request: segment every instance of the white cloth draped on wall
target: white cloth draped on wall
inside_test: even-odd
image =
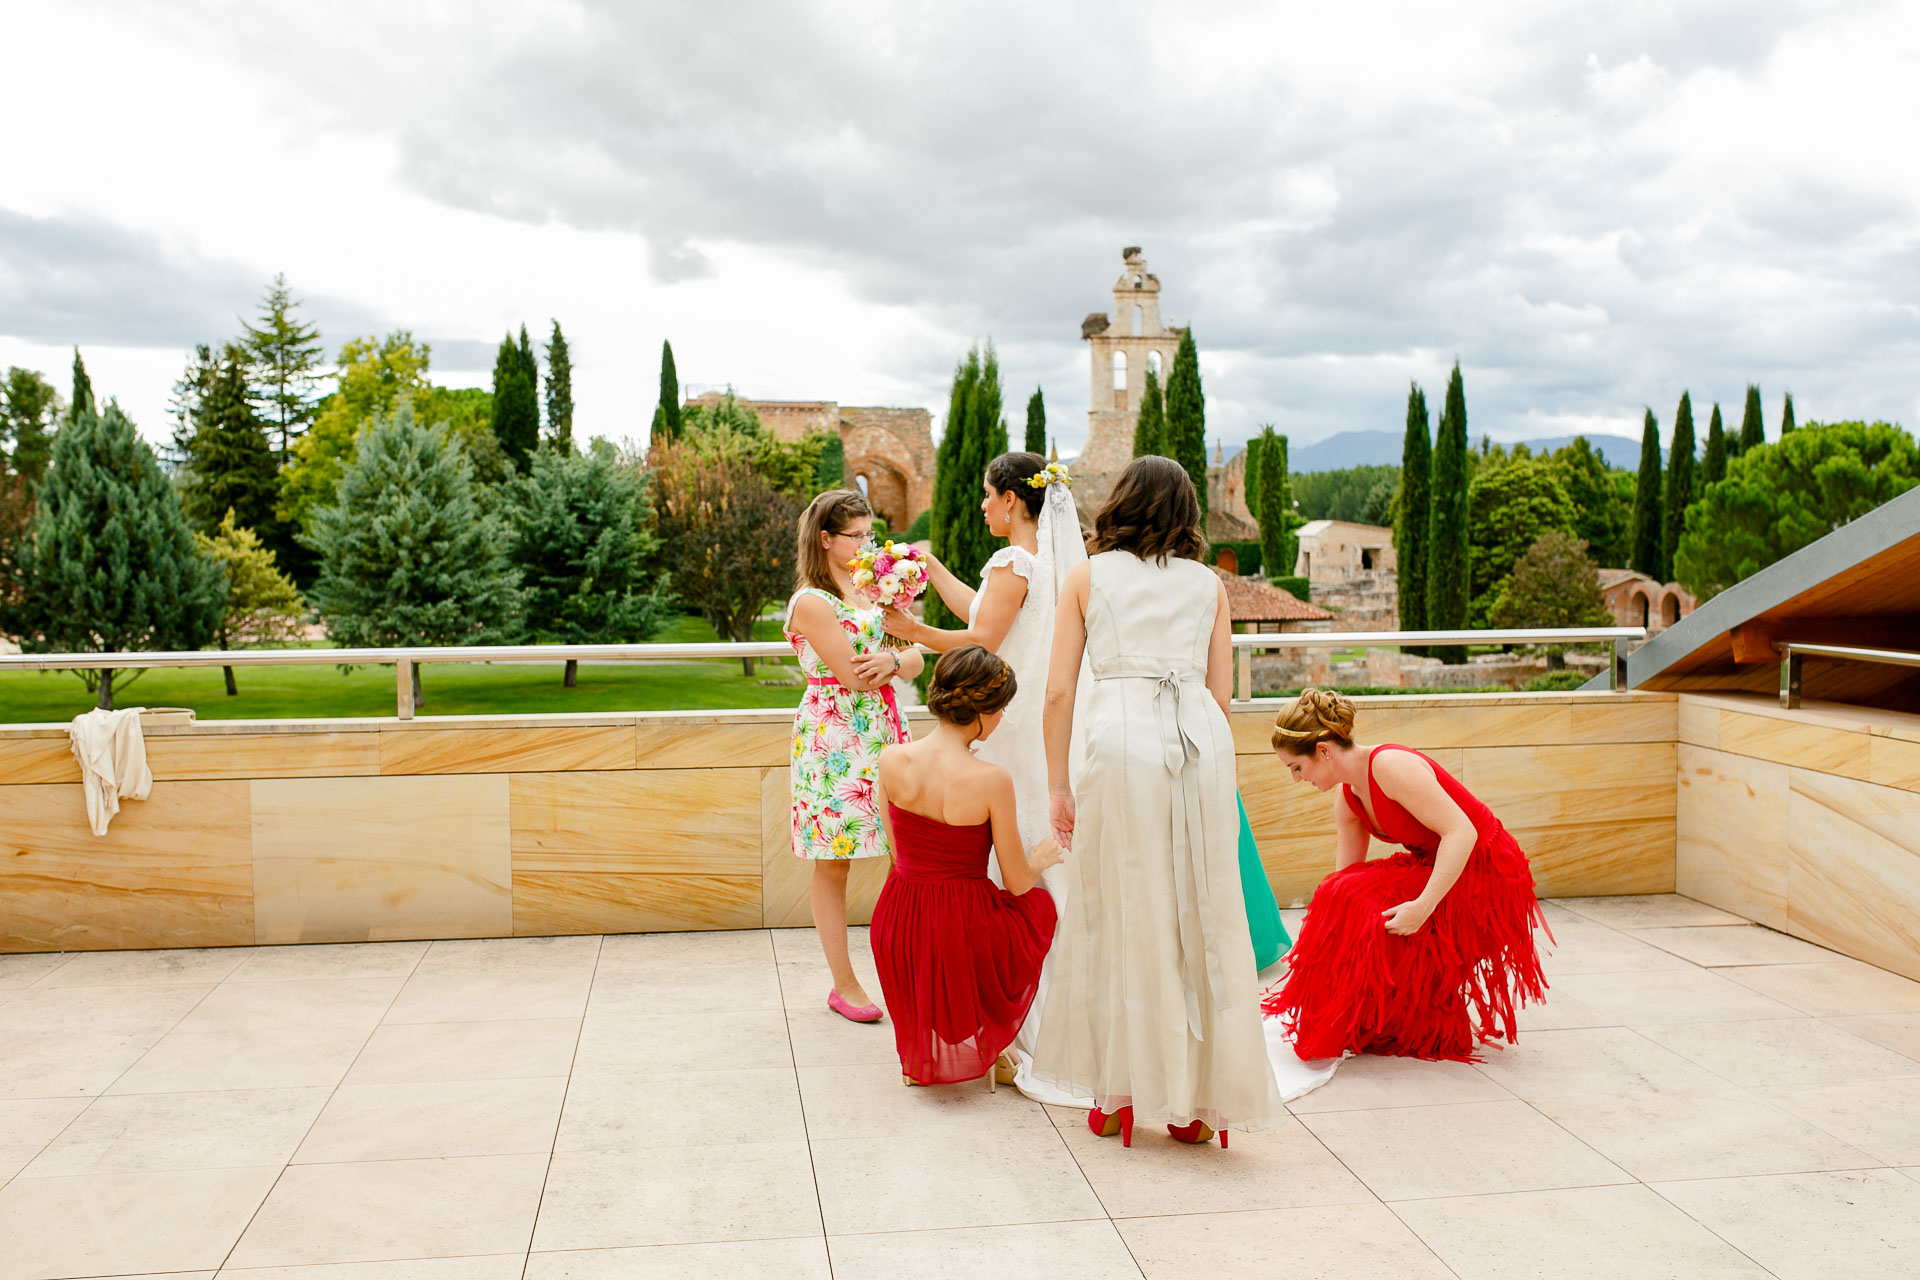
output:
[[[111,818],[118,813],[121,800],[141,800],[147,797],[154,781],[146,761],[140,716],[142,708],[107,710],[97,708],[75,718],[69,728],[70,746],[80,766],[90,827],[95,836],[107,834]]]

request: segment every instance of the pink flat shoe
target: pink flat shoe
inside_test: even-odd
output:
[[[860,1006],[853,1005],[842,997],[834,988],[829,993],[827,1004],[830,1009],[851,1021],[858,1023],[872,1023],[880,1021],[883,1015],[881,1010],[878,1006],[871,1004]]]

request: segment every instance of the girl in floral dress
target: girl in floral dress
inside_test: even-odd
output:
[[[812,915],[833,980],[827,1006],[855,1022],[873,1022],[882,1017],[853,972],[848,953],[846,911],[847,876],[854,858],[890,856],[890,848],[873,796],[880,750],[909,737],[891,687],[892,679],[918,677],[924,662],[917,650],[888,648],[879,609],[858,597],[849,563],[871,536],[872,510],[855,490],[829,490],[818,495],[800,517],[796,560],[799,588],[789,603],[786,633],[809,685],[795,716],[790,765],[793,853],[813,862],[810,896]]]

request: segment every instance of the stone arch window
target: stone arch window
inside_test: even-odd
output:
[[[1669,591],[1662,602],[1661,611],[1662,626],[1674,626],[1680,620],[1680,603],[1677,593]]]
[[[1161,353],[1157,351],[1149,351],[1147,355],[1147,370],[1158,378],[1162,376],[1162,360]]]
[[[856,487],[863,498],[870,498],[870,481],[868,475],[862,473],[855,477]]]
[[[1650,626],[1651,614],[1651,604],[1649,596],[1643,592],[1636,592],[1632,598],[1631,607],[1637,610],[1639,621],[1638,625],[1644,628]]]
[[[1125,410],[1127,406],[1127,393],[1128,377],[1126,352],[1117,349],[1112,355],[1112,369],[1114,404],[1115,410]]]
[[[1137,337],[1142,336],[1144,320],[1143,308],[1137,304],[1132,307],[1131,320],[1132,336]]]

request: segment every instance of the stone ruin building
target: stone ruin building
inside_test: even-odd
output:
[[[1076,501],[1089,518],[1105,500],[1119,474],[1132,459],[1133,438],[1147,370],[1153,369],[1163,388],[1185,329],[1165,324],[1159,308],[1160,281],[1149,272],[1140,247],[1123,249],[1123,272],[1113,286],[1113,313],[1091,312],[1082,322],[1081,335],[1089,343],[1091,380],[1088,433],[1085,446],[1073,465]]]

